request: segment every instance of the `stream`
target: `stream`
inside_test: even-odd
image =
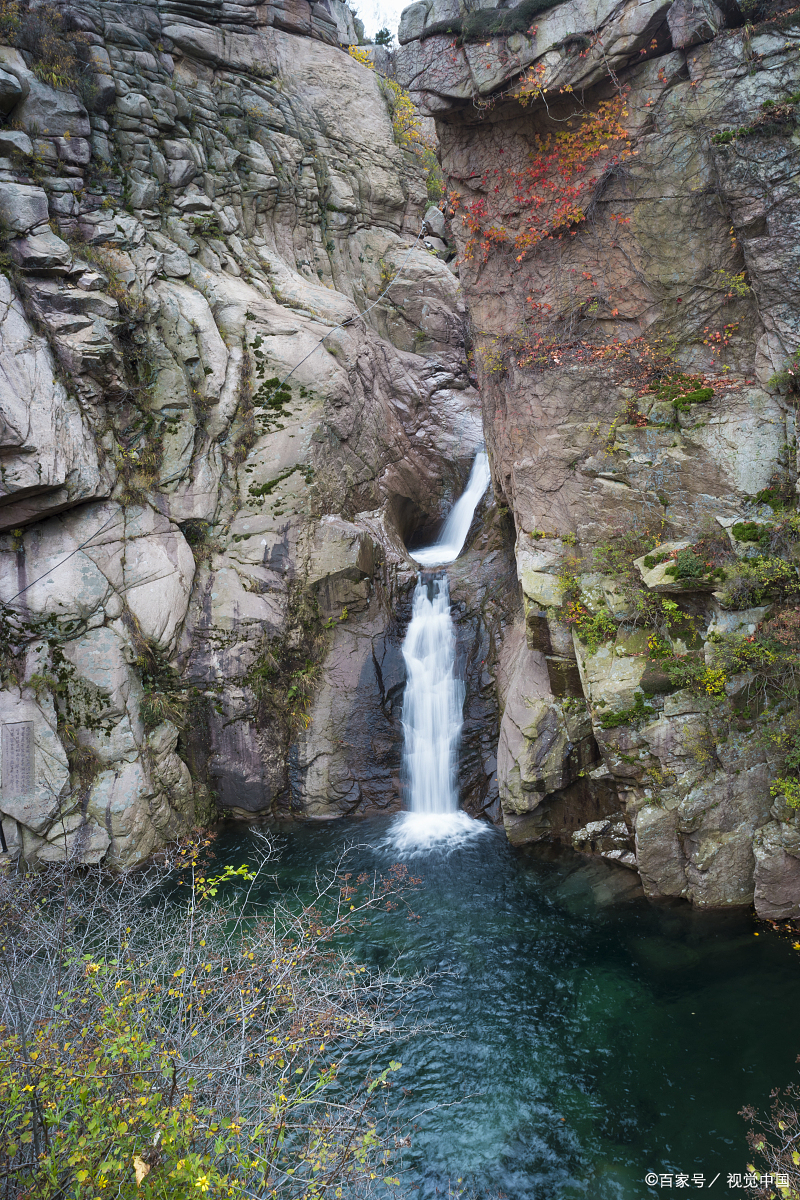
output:
[[[418,922],[401,911],[380,915],[366,931],[354,934],[349,948],[364,961],[410,974],[420,969],[438,973],[418,1010],[435,1028],[384,1054],[403,1061],[391,1094],[402,1122],[413,1128],[411,1148],[405,1152],[402,1194],[430,1197],[460,1190],[512,1200],[636,1200],[665,1193],[644,1183],[648,1173],[702,1175],[728,1196],[727,1175],[747,1169],[746,1123],[737,1114],[744,1104],[767,1107],[770,1090],[796,1077],[795,1017],[800,1007],[800,973],[792,946],[745,914],[701,914],[687,906],[656,908],[641,897],[632,871],[562,853],[514,850],[499,829],[475,822],[422,850],[404,847],[401,814],[318,826],[297,824],[272,827],[278,851],[274,883],[264,883],[264,900],[275,886],[310,896],[315,872],[333,871],[343,848],[352,845],[348,869],[382,872],[402,861],[423,881],[410,897]],[[239,865],[251,856],[250,836],[231,830],[216,843],[220,859]]]

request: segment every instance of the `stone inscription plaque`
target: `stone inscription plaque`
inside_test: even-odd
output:
[[[33,792],[35,787],[34,772],[34,722],[25,722],[7,723],[2,725],[2,797],[7,798],[16,797]]]

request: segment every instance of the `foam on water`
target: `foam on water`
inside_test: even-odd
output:
[[[492,833],[491,827],[487,823],[472,818],[459,809],[455,812],[439,813],[403,812],[394,819],[381,845],[406,854],[422,853],[435,849],[450,851],[461,847],[477,838]]]

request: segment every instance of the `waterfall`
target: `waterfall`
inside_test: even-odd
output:
[[[411,619],[402,648],[407,677],[403,708],[404,750],[403,766],[411,812],[415,814],[458,814],[457,767],[458,745],[463,721],[464,683],[455,676],[456,633],[450,610],[449,581],[445,570],[426,577],[420,572],[414,594]],[[476,455],[465,491],[454,506],[435,545],[413,552],[412,557],[423,566],[454,562],[463,547],[477,506],[490,481],[488,458],[484,450]]]
[[[430,581],[420,575],[414,594],[411,620],[402,649],[407,671],[407,681],[403,707],[404,765],[411,811],[417,813],[454,813],[459,809],[456,783],[457,751],[462,722],[462,712],[465,692],[464,683],[455,677],[455,630],[450,611],[448,577],[443,571]]]
[[[475,511],[490,482],[490,474],[488,456],[485,451],[479,451],[474,460],[466,489],[453,507],[443,527],[438,540],[432,546],[409,552],[410,556],[422,566],[436,566],[454,562],[464,546]]]

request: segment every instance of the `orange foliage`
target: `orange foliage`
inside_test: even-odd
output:
[[[628,114],[623,93],[600,103],[594,111],[579,113],[576,128],[551,134],[535,135],[530,153],[531,164],[522,170],[497,168],[485,174],[481,182],[491,196],[511,193],[515,206],[522,214],[522,227],[512,237],[500,219],[500,210],[490,211],[488,198],[483,196],[463,206],[462,219],[471,234],[465,256],[471,258],[479,245],[485,260],[492,245],[513,244],[519,261],[542,240],[581,222],[585,216],[585,207],[603,172],[636,153],[623,123]],[[517,98],[524,106],[544,95],[542,70],[532,69],[523,76]]]

